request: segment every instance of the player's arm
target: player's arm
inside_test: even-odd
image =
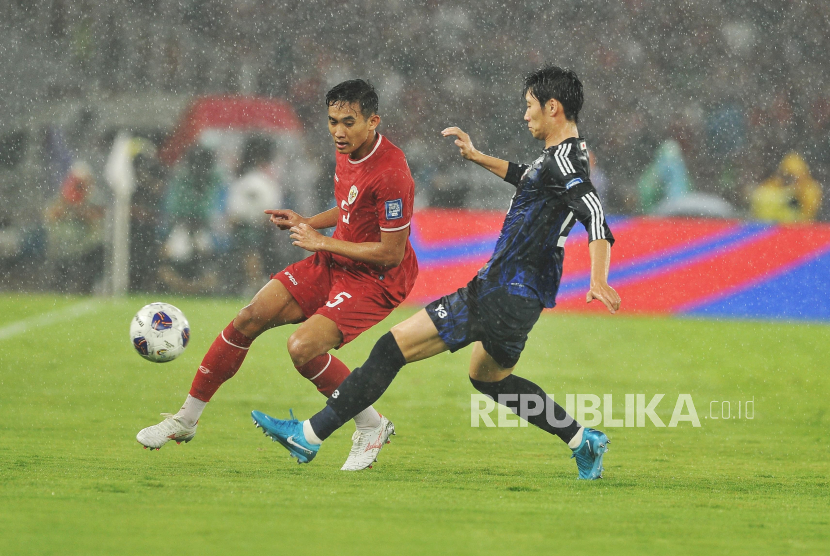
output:
[[[270,216],[270,221],[283,230],[288,230],[302,223],[306,224],[316,230],[328,228],[336,226],[339,214],[339,209],[336,207],[333,208],[308,218],[302,216],[292,210],[282,209],[265,210],[264,212]]]
[[[610,267],[610,254],[614,239],[605,219],[603,208],[595,189],[587,175],[578,171],[571,175],[564,175],[562,179],[567,180],[565,195],[569,206],[575,216],[583,225],[588,233],[591,264],[590,285],[589,290],[586,295],[586,302],[589,303],[595,299],[601,301],[612,314],[619,309],[621,300],[618,294],[608,283],[608,275]]]
[[[459,147],[461,156],[485,168],[503,179],[507,178],[509,169],[511,165],[508,161],[484,154],[479,151],[474,147],[468,134],[457,127],[450,127],[445,129],[441,132],[443,137],[452,136],[456,137],[454,144]]]
[[[586,302],[589,303],[593,300],[596,299],[602,302],[612,314],[619,310],[621,299],[617,293],[608,283],[608,275],[610,267],[610,261],[611,243],[606,239],[597,239],[589,243],[589,249],[591,264],[590,286],[586,296]]]
[[[356,243],[332,238],[320,234],[307,224],[303,223],[291,228],[291,237],[294,245],[312,252],[325,251],[344,256],[353,260],[381,267],[389,268],[398,266],[404,258],[409,228],[391,232],[381,232],[381,241]]]
[[[413,209],[414,183],[407,169],[399,168],[391,168],[380,173],[373,181],[370,188],[363,193],[372,196],[380,234],[380,241],[359,243],[323,236],[306,224],[301,224],[291,228],[291,236],[293,244],[309,251],[326,251],[378,267],[389,268],[400,265],[405,255]],[[344,221],[344,225],[349,226],[348,222]]]

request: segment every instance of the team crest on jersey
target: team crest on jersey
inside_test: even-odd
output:
[[[354,203],[358,194],[358,190],[356,186],[352,185],[349,191],[348,196],[348,204],[350,205]]]

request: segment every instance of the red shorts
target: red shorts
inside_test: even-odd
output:
[[[282,283],[300,306],[306,319],[315,314],[319,314],[333,321],[342,334],[343,339],[340,348],[388,316],[398,304],[390,300],[381,280],[368,274],[352,271],[333,262],[329,254],[324,252],[317,252],[313,255],[286,267],[283,271],[270,276]]]

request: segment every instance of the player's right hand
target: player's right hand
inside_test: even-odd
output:
[[[270,221],[282,230],[287,230],[300,224],[306,222],[305,218],[294,211],[286,209],[269,209],[264,211],[264,213],[270,215]]]
[[[457,137],[457,138],[454,142],[459,148],[461,156],[469,160],[473,160],[478,153],[478,152],[474,147],[471,141],[470,136],[458,127],[448,127],[441,132],[442,136],[446,137],[451,135]]]
[[[614,314],[619,310],[621,302],[621,298],[611,286],[606,283],[597,283],[591,282],[589,290],[586,295],[586,303],[590,303],[595,299],[601,301],[606,307],[610,313]]]

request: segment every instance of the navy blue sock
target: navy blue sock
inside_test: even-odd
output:
[[[327,406],[309,419],[312,428],[320,440],[324,440],[345,423],[378,400],[394,379],[398,371],[407,363],[393,335],[389,332],[380,338],[373,348],[369,357],[362,367],[357,368],[344,380],[327,401]]]
[[[581,425],[574,419],[558,404],[554,401],[536,384],[528,380],[511,374],[501,381],[495,382],[484,382],[469,378],[475,389],[509,408],[516,414],[530,423],[549,433],[557,436],[567,443],[575,436]]]

